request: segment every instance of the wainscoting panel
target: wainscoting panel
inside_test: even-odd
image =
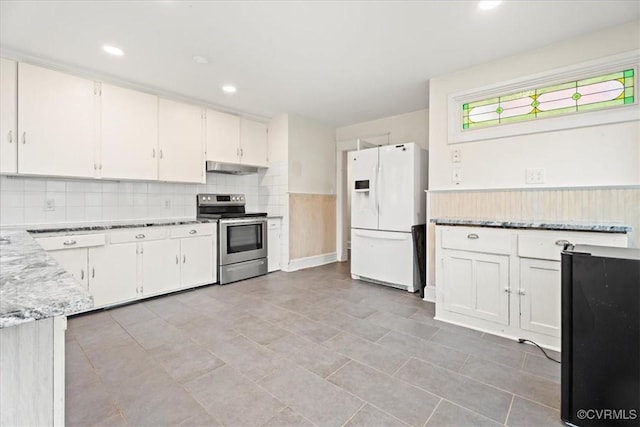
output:
[[[336,252],[336,195],[289,193],[290,234],[289,247],[291,261],[301,258],[305,258],[332,253]]]

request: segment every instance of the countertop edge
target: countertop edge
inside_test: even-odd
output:
[[[467,226],[474,226],[494,228],[523,229],[555,230],[572,231],[587,231],[617,233],[628,233],[632,231],[632,227],[624,224],[588,223],[555,222],[537,221],[511,220],[494,220],[464,219],[434,218],[430,221],[436,225]]]

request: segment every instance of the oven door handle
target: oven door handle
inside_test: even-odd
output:
[[[244,225],[259,224],[263,224],[267,222],[267,218],[257,218],[259,219],[253,218],[242,219],[238,218],[233,219],[229,218],[231,219],[223,219],[219,220],[220,225],[221,224],[228,225]]]

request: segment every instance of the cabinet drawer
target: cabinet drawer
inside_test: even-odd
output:
[[[448,249],[453,249],[478,252],[501,254],[510,254],[511,250],[511,246],[512,232],[504,230],[494,230],[485,228],[473,227],[445,227],[442,231],[442,247]]]
[[[169,231],[170,238],[181,238],[188,237],[212,235],[214,232],[214,224],[206,223],[208,224],[194,224],[171,227]]]
[[[121,243],[141,241],[145,241],[165,239],[167,236],[167,228],[163,227],[146,227],[142,228],[131,228],[120,230],[110,232],[110,243]]]
[[[268,230],[278,230],[281,228],[281,224],[282,220],[280,219],[268,219],[267,222],[268,226]]]
[[[616,233],[579,232],[547,231],[542,232],[536,231],[518,233],[518,256],[525,258],[533,258],[560,261],[564,244],[567,242],[574,244],[586,244],[606,246],[627,247],[627,234]]]
[[[46,250],[57,250],[77,248],[85,247],[100,246],[104,245],[106,241],[104,233],[95,233],[97,234],[73,235],[55,236],[39,238],[34,239]]]

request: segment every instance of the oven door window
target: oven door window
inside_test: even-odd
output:
[[[249,225],[243,225],[227,226],[227,253],[230,254],[239,253],[256,250],[259,250],[263,248],[263,235],[262,230],[263,224],[253,224]]]

